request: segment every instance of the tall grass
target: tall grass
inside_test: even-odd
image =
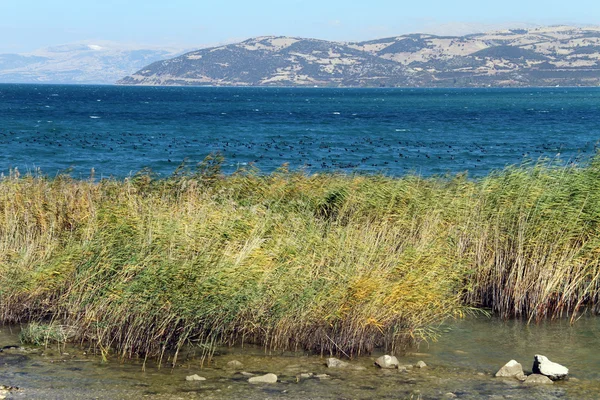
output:
[[[219,159],[212,159],[193,172],[180,169],[169,179],[156,179],[148,172],[124,180],[78,181],[69,177],[19,176],[13,174],[0,180],[0,321],[7,323],[53,320],[69,327],[79,340],[89,340],[106,353],[110,348],[122,356],[159,356],[193,342],[205,345],[257,343],[269,349],[306,349],[322,353],[361,354],[381,345],[393,352],[409,341],[427,338],[435,324],[468,311],[472,307],[488,307],[505,317],[518,316],[533,319],[571,314],[587,306],[599,312],[600,261],[600,158],[584,168],[543,166],[511,168],[474,181],[460,175],[440,178],[361,176],[327,174],[307,175],[282,169],[268,176],[245,170],[226,177],[219,174]]]

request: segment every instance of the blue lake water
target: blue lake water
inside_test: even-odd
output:
[[[93,167],[97,176],[125,177],[147,166],[162,176],[170,175],[185,158],[192,167],[210,153],[219,152],[225,156],[225,170],[230,172],[251,163],[267,174],[287,162],[292,169],[304,168],[309,171],[381,172],[390,175],[401,175],[410,172],[427,175],[468,171],[470,176],[480,176],[494,169],[544,157],[579,163],[595,153],[600,136],[600,88],[505,89],[385,89],[253,88],[73,86],[55,85],[0,85],[0,173],[16,167],[22,172],[40,169],[49,176],[68,169],[74,177],[87,177]]]

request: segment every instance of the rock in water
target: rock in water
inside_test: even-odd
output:
[[[350,364],[336,358],[328,358],[327,361],[327,367],[330,368],[346,368],[350,366]]]
[[[375,362],[376,365],[382,368],[397,368],[399,364],[398,360],[395,356],[386,355],[379,357]]]
[[[272,373],[267,373],[269,374],[249,378],[248,381],[250,383],[276,383],[278,379],[277,375],[276,375]]]
[[[418,368],[423,368],[427,367],[426,363],[423,361],[418,361],[416,365],[414,365]]]
[[[542,355],[535,355],[532,370],[534,374],[540,374],[548,377],[553,380],[557,380],[565,378],[568,375],[569,369],[559,364],[555,363],[551,361],[546,357]]]
[[[553,381],[547,377],[543,375],[537,374],[528,375],[524,382],[528,384],[553,384]]]
[[[196,374],[194,374],[186,377],[186,381],[204,381],[207,379]]]
[[[236,369],[240,369],[244,366],[243,365],[240,361],[236,360],[232,360],[227,363],[227,367],[230,368]]]
[[[515,360],[511,360],[501,368],[495,375],[497,377],[515,377],[520,380],[524,380],[525,376],[522,367],[522,365]]]

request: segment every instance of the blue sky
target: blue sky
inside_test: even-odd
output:
[[[262,35],[282,35],[312,37],[333,40],[365,40],[413,32],[456,33],[481,27],[504,27],[526,23],[537,24],[600,24],[600,0],[495,0],[430,1],[372,0],[368,1],[350,0],[286,0],[282,1],[156,0],[0,0],[0,52],[24,52],[51,45],[87,41],[104,40],[162,46],[193,47],[229,42]]]

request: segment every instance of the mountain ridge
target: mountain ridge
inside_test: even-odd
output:
[[[282,36],[262,36],[231,44],[192,51],[173,58],[152,63],[133,74],[119,80],[116,84],[135,85],[200,85],[223,86],[322,86],[345,87],[437,87],[556,86],[598,86],[600,82],[600,27],[554,26],[512,29],[460,36],[441,36],[429,34],[410,34],[359,42],[339,42],[317,39]]]

